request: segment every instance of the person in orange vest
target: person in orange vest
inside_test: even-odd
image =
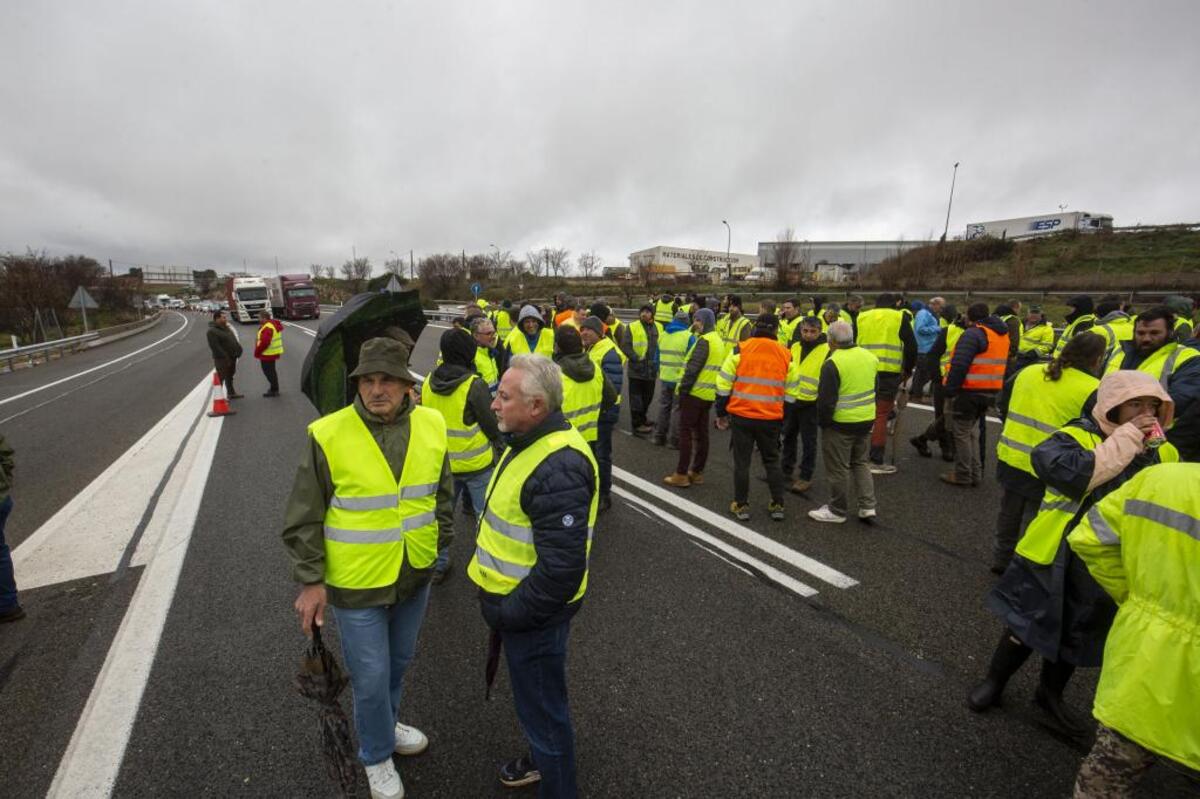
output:
[[[276,364],[277,360],[282,356],[284,351],[282,335],[283,329],[282,323],[272,318],[271,314],[267,309],[259,312],[259,320],[261,324],[257,337],[254,352],[254,357],[259,360],[263,372],[269,383],[269,390],[262,395],[266,397],[279,397],[279,385]]]
[[[982,464],[979,439],[980,425],[985,422],[987,412],[1002,389],[1009,353],[1009,330],[1004,320],[989,314],[987,304],[977,303],[969,307],[967,313],[968,328],[957,340],[945,380],[944,395],[951,403],[951,426],[955,448],[955,471],[940,474],[941,481],[957,486],[976,487],[982,482]]]
[[[761,313],[757,318],[752,336],[741,342],[726,357],[718,374],[716,408],[718,429],[732,429],[732,445],[734,461],[734,499],[729,510],[737,519],[745,521],[750,519],[749,490],[749,472],[753,450],[757,447],[767,476],[771,498],[768,508],[773,521],[783,521],[785,517],[783,504],[784,478],[780,463],[780,441],[785,402],[791,399],[786,393],[791,357],[788,349],[778,342],[778,320],[773,313]]]

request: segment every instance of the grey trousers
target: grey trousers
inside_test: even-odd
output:
[[[969,481],[977,485],[982,481],[983,473],[980,446],[980,425],[986,423],[986,413],[991,404],[991,395],[977,392],[961,392],[952,399],[951,405],[952,411],[951,427],[955,449],[955,476],[961,481]]]
[[[656,416],[654,435],[655,439],[661,439],[674,446],[678,446],[679,432],[679,404],[678,397],[675,392],[676,384],[660,381],[660,388],[657,406],[658,410]]]
[[[823,462],[829,483],[830,497],[829,505],[832,511],[842,516],[847,516],[852,494],[856,503],[856,510],[875,509],[876,502],[872,476],[869,469],[868,456],[870,445],[870,431],[859,433],[848,433],[824,426],[820,431]]]

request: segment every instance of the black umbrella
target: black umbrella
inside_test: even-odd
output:
[[[418,291],[359,293],[348,301],[331,316],[323,320],[303,365],[301,381],[301,388],[322,415],[341,409],[353,400],[354,388],[348,377],[357,364],[360,346],[368,339],[388,335],[399,338],[406,334],[415,343],[426,323]]]
[[[352,798],[356,796],[358,781],[358,766],[347,717],[338,702],[338,697],[349,681],[334,655],[323,645],[320,626],[313,624],[313,636],[302,657],[300,670],[293,683],[300,694],[319,703],[320,709],[318,728],[322,751],[329,776],[339,787],[339,796]]]

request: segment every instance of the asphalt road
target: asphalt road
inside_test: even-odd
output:
[[[981,602],[993,579],[986,566],[999,491],[990,483],[975,491],[948,487],[935,478],[942,464],[901,448],[898,475],[878,478],[879,524],[818,525],[804,515],[824,498],[820,478],[811,498],[788,496],[786,523],[767,520],[765,483],[752,483],[753,520],[736,526],[726,512],[732,489],[728,434],[715,432],[706,485],[677,492],[659,488],[675,454],[621,432],[615,443],[619,496],[597,526],[588,596],[571,630],[570,683],[582,790],[587,796],[1068,796],[1081,753],[1045,730],[1031,701],[1037,668],[1028,665],[1009,688],[1005,707],[980,717],[965,710],[963,695],[982,672],[1001,628]],[[293,328],[280,367],[283,397],[261,399],[265,383],[249,355],[242,360],[238,414],[223,420],[174,592],[115,780],[116,796],[332,796],[316,743],[316,712],[290,685],[304,643],[290,608],[295,594],[279,539],[282,511],[313,408],[298,390],[300,366],[310,338]],[[9,525],[10,544],[25,541],[187,396],[210,368],[200,317],[175,315],[151,332],[35,370],[0,376],[0,421],[18,451],[17,507]],[[22,592],[28,619],[0,629],[0,784],[5,797],[45,796],[82,718],[108,652],[140,583],[151,575],[135,558],[127,568]],[[482,699],[486,631],[463,568],[471,550],[471,521],[460,516],[453,577],[434,591],[408,684],[403,719],[430,735],[430,751],[399,763],[410,797],[532,796],[533,790],[507,792],[495,782],[496,767],[523,750],[503,669],[491,703]],[[1200,796],[1198,786],[1159,766],[1144,783],[1143,796]],[[179,333],[133,357],[10,403],[9,398],[145,347],[179,327]],[[413,364],[422,372],[433,364],[439,328],[428,328],[419,341]],[[1078,707],[1089,706],[1097,675],[1080,671],[1067,694]],[[925,424],[929,414],[910,408],[903,425]],[[198,415],[191,437],[213,423]],[[61,535],[89,536],[87,524]]]

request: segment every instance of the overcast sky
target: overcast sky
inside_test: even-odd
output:
[[[952,236],[969,222],[1069,209],[1111,213],[1117,225],[1200,220],[1199,2],[1056,2],[579,2],[56,2],[40,0],[0,4],[0,251],[30,247],[124,262],[275,271],[305,271],[311,262],[341,264],[355,247],[379,266],[392,252],[489,251],[492,243],[517,255],[545,244],[598,252],[608,265],[625,264],[628,252],[660,244],[724,250],[729,219],[733,251],[752,252],[790,225],[805,240],[924,238],[942,233],[953,162],[961,161],[950,226]]]

